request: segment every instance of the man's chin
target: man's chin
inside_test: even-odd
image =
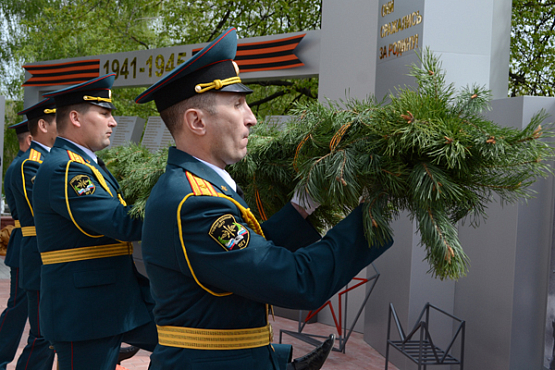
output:
[[[103,149],[104,149],[110,145],[110,141],[109,140],[106,142],[102,142],[99,146],[95,148],[91,148],[92,151],[95,152],[99,151]]]
[[[232,165],[236,163],[241,161],[246,155],[247,154],[245,151],[245,154],[239,157],[233,158],[228,161],[227,165]]]

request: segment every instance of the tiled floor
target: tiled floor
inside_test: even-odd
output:
[[[363,335],[359,333],[353,332],[346,345],[346,354],[333,351],[324,365],[322,369],[327,370],[335,369],[348,370],[383,370],[385,367],[385,361],[383,357],[366,343],[363,339]],[[0,258],[0,313],[6,306],[9,293],[9,276],[7,267],[3,263],[3,259]],[[142,350],[131,359],[122,362],[122,368],[129,370],[147,370],[149,363],[149,353]],[[292,344],[294,351],[294,357],[299,357],[314,349],[313,346],[288,335],[283,335],[283,343]],[[298,322],[276,316],[273,326],[275,335],[275,341],[279,340],[280,329],[296,331]],[[334,332],[335,328],[319,323],[315,323],[306,325],[304,332],[326,336]],[[27,328],[20,346],[17,357],[22,349],[26,340],[26,336]],[[8,365],[7,370],[15,370],[15,361]],[[390,363],[389,369],[394,370],[399,370]],[[53,368],[56,369],[56,363]]]

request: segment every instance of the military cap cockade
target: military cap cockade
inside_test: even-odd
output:
[[[54,98],[57,109],[58,108],[75,104],[86,103],[90,103],[108,109],[115,109],[115,107],[112,103],[112,93],[111,88],[115,79],[116,74],[110,74],[101,76],[79,84],[71,86],[67,88],[44,94],[44,97],[49,97]]]
[[[28,120],[30,120],[44,116],[50,114],[56,114],[56,106],[53,98],[46,98],[38,103],[19,112],[18,111],[18,115],[22,115],[25,114]]]
[[[236,28],[230,28],[185,62],[178,66],[167,75],[156,83],[152,85],[135,99],[136,103],[141,104],[154,100],[159,112],[181,101],[198,94],[213,90],[225,92],[251,93],[253,91],[241,83],[241,79],[238,77],[239,69],[234,60],[237,49]]]
[[[10,129],[14,129],[16,130],[16,134],[19,134],[29,132],[28,123],[28,119],[25,120],[20,122],[7,127]]]

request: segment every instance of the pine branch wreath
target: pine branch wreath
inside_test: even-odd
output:
[[[104,161],[110,171],[118,181],[125,199],[128,204],[133,204],[133,208],[129,211],[131,216],[137,218],[143,218],[147,199],[152,189],[161,175],[165,172],[168,150],[160,150],[153,154],[145,147],[130,142],[128,145],[106,149],[97,153]]]
[[[383,243],[393,237],[390,224],[403,210],[416,220],[432,275],[441,278],[457,279],[467,273],[469,261],[458,239],[456,223],[467,216],[474,222],[486,217],[487,205],[497,197],[504,203],[513,203],[534,196],[529,186],[538,179],[553,173],[550,166],[554,153],[549,141],[543,139],[553,136],[552,128],[540,126],[547,116],[544,112],[537,113],[523,130],[501,127],[480,115],[488,106],[491,97],[489,91],[477,86],[468,87],[456,92],[452,84],[447,84],[439,60],[427,49],[421,56],[421,66],[413,66],[411,74],[417,81],[418,89],[404,88],[389,96],[389,103],[379,103],[372,99],[361,101],[353,99],[338,102],[314,103],[297,106],[293,113],[293,119],[283,127],[274,127],[267,123],[261,123],[254,128],[249,138],[248,155],[228,170],[245,191],[245,197],[257,217],[263,222],[290,200],[294,190],[309,195],[321,205],[310,218],[322,231],[332,226],[363,201],[366,239]],[[135,215],[140,217],[150,190],[164,169],[166,150],[153,155],[137,145],[108,150],[105,155],[119,178],[127,200],[136,200]]]

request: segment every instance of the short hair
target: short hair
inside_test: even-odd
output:
[[[182,122],[182,117],[187,110],[192,108],[203,109],[212,115],[216,113],[214,106],[216,94],[218,92],[209,91],[204,93],[195,95],[187,99],[181,101],[161,111],[160,115],[166,126],[172,135],[172,136],[180,129]]]
[[[29,131],[31,135],[36,136],[38,132],[38,123],[40,119],[46,120],[45,121],[50,125],[52,124],[55,118],[55,114],[49,114],[31,119],[28,121],[28,125]]]
[[[18,143],[21,145],[23,144],[28,136],[31,135],[29,131],[27,131],[18,133],[17,134]]]
[[[69,125],[69,114],[73,109],[81,114],[85,114],[88,112],[92,105],[88,103],[78,103],[80,104],[75,104],[61,107],[56,109],[56,113],[57,129],[60,133],[64,131]]]

